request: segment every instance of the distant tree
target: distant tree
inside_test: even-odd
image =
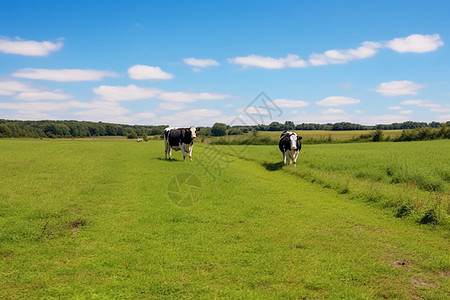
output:
[[[7,138],[12,136],[12,132],[10,128],[5,124],[0,124],[0,137],[7,137]]]
[[[134,129],[130,128],[128,133],[127,136],[128,139],[137,139],[138,137],[138,136]]]
[[[207,137],[212,135],[211,130],[211,128],[208,128],[202,127],[201,130],[198,131],[197,134],[199,136]]]
[[[224,136],[226,135],[227,125],[223,123],[215,123],[212,128],[211,131],[212,136]]]
[[[59,137],[69,137],[70,135],[70,130],[68,126],[64,124],[60,123],[49,123],[44,127],[44,131],[47,136],[52,138]]]
[[[294,122],[290,121],[285,121],[284,126],[285,127],[284,130],[293,130],[295,129],[295,125]]]
[[[437,128],[441,126],[442,125],[438,122],[432,121],[434,122],[432,122],[428,125],[433,128]]]
[[[232,128],[228,131],[228,135],[239,135],[243,134],[243,131],[239,128]]]
[[[378,142],[383,140],[383,131],[381,130],[376,130],[373,135],[372,140],[374,142]]]
[[[278,122],[273,122],[271,123],[270,123],[268,127],[268,131],[281,131],[285,130],[285,126],[282,124]]]

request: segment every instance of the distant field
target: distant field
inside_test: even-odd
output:
[[[297,168],[280,164],[281,154],[276,146],[213,146],[196,142],[194,148],[194,162],[182,162],[180,151],[173,153],[174,161],[165,161],[163,141],[138,143],[133,140],[37,140],[1,139],[0,147],[0,299],[71,298],[192,299],[447,299],[450,292],[450,242],[446,223],[422,225],[420,221],[428,209],[448,214],[449,170],[448,158],[450,141],[305,145],[300,155]],[[408,210],[398,219],[394,215],[403,204],[409,205]],[[184,178],[197,180],[183,182]]]
[[[308,131],[292,130],[302,136],[302,141],[306,143],[329,142],[338,142],[349,141],[358,138],[362,135],[366,135],[375,132],[368,130],[344,131],[336,131],[316,130]],[[206,142],[210,142],[215,140],[224,138],[227,140],[242,140],[251,137],[253,134],[251,132],[241,135],[235,135],[223,137],[215,137],[203,138],[202,140]],[[275,143],[277,143],[282,132],[283,131],[258,131],[256,136],[263,137],[269,137]],[[402,134],[402,130],[384,130],[383,135],[384,139],[388,138],[393,139],[398,137]]]
[[[370,133],[374,131],[366,130],[344,131],[335,131],[315,130],[311,131],[301,130],[291,130],[302,136],[303,140],[307,141],[313,139],[324,140],[330,137],[332,141],[351,140],[352,138],[356,138],[362,135]],[[389,136],[391,138],[395,138],[400,136],[403,130],[384,130],[383,134],[385,138]],[[282,132],[283,131],[263,131],[258,134],[270,136],[270,137],[278,140]]]

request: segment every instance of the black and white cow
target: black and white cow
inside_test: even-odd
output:
[[[169,160],[171,160],[171,150],[179,151],[180,150],[182,151],[184,162],[186,159],[186,153],[188,154],[191,161],[192,161],[193,140],[196,136],[196,133],[199,129],[194,126],[189,127],[191,128],[177,128],[169,127],[165,128],[164,132],[165,150],[165,159],[167,159],[167,155],[169,156]]]
[[[301,141],[302,137],[297,135],[295,132],[286,131],[281,134],[279,144],[279,148],[280,150],[283,154],[283,158],[284,164],[290,164],[292,159],[295,167],[296,165],[296,161],[298,156],[301,149]]]

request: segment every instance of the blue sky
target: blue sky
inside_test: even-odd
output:
[[[0,1],[0,119],[39,120],[43,119],[97,121],[127,124],[186,126],[210,126],[217,122],[254,125],[256,113],[263,123],[291,120],[295,123],[332,123],[344,121],[370,125],[408,121],[450,121],[450,1],[173,1]],[[261,101],[279,109],[276,114],[264,109]],[[263,91],[269,98],[252,101]]]

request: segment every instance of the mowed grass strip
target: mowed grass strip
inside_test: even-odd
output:
[[[212,155],[208,146],[195,144],[194,163],[182,162],[180,152],[173,153],[174,161],[164,161],[163,142],[138,143],[131,141],[64,141],[0,140],[0,197],[0,298],[193,298],[313,299],[328,298],[365,299],[388,298],[405,299],[419,297],[426,299],[445,299],[449,292],[449,242],[440,230],[405,222],[343,194],[315,185],[283,172],[271,172],[258,163],[240,159],[225,163],[217,157],[208,161],[203,158]],[[201,182],[201,197],[191,205],[180,207],[169,200],[167,188],[173,177],[179,174],[194,176]]]

